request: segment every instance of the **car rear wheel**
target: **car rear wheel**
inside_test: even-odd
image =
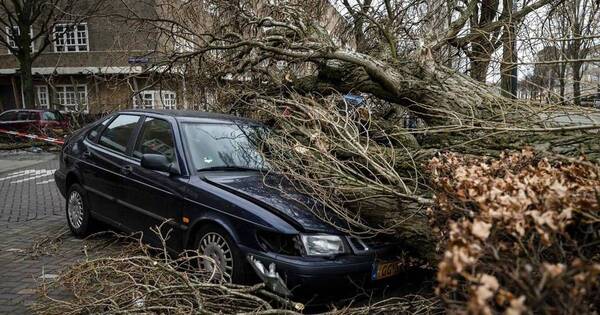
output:
[[[235,243],[228,233],[220,227],[212,226],[206,226],[199,231],[196,242],[196,248],[200,254],[211,259],[199,259],[199,266],[202,271],[212,274],[213,273],[224,281],[231,283],[245,283],[247,276],[247,264]]]
[[[74,184],[69,187],[66,202],[66,208],[67,222],[72,233],[78,237],[83,237],[89,234],[93,227],[93,223],[87,203],[85,190],[78,184]]]

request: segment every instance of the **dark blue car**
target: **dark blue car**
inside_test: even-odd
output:
[[[314,215],[309,209],[318,204],[309,197],[295,192],[290,182],[283,177],[268,171],[268,166],[259,152],[259,144],[267,129],[258,123],[237,117],[197,112],[171,111],[138,111],[132,110],[112,114],[74,133],[65,143],[60,156],[60,167],[55,174],[56,184],[65,198],[68,225],[76,236],[85,236],[100,221],[127,232],[142,232],[145,241],[157,245],[158,237],[149,229],[164,223],[162,233],[171,230],[166,246],[173,252],[194,249],[214,259],[224,280],[239,283],[261,279],[274,291],[286,295],[302,292],[323,292],[353,283],[373,282],[399,273],[399,245],[378,239],[360,239],[343,234]],[[209,262],[205,268],[212,268]]]

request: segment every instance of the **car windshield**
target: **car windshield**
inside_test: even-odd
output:
[[[254,125],[227,123],[184,123],[182,128],[185,140],[192,159],[193,166],[199,171],[206,170],[236,169],[261,170],[269,168],[259,151],[259,146],[267,131],[264,127]]]

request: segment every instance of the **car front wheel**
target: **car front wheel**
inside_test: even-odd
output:
[[[221,228],[214,226],[206,226],[199,231],[196,243],[196,247],[200,255],[207,257],[207,259],[200,259],[199,265],[202,271],[219,276],[226,282],[241,283],[246,282],[247,269],[247,265],[235,243],[226,231]]]
[[[78,184],[74,184],[70,186],[67,196],[66,207],[67,222],[72,233],[78,237],[84,237],[90,233],[92,226],[92,222],[88,206],[87,205],[85,190]]]

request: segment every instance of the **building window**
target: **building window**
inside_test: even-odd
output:
[[[88,108],[87,103],[88,94],[87,96],[87,85],[61,85],[56,87],[56,91],[58,103],[67,111],[82,111],[87,112]]]
[[[49,100],[48,87],[45,85],[37,85],[35,87],[37,99],[37,104],[39,108],[45,109],[49,109]]]
[[[176,93],[172,91],[166,90],[147,90],[140,92],[133,96],[133,108],[150,109],[176,109],[177,102],[176,101]]]
[[[20,28],[17,26],[12,26],[12,32],[10,27],[6,27],[7,41],[10,47],[14,49],[18,49],[15,39],[16,38],[20,36]],[[33,41],[33,39],[30,46],[31,52],[35,52],[35,45]],[[29,31],[30,38],[33,38],[33,28],[31,27]],[[9,52],[10,54],[10,49]]]
[[[87,23],[80,23],[78,24],[58,24],[54,26],[54,48],[55,52],[80,52],[89,51],[88,30]]]
[[[133,101],[134,108],[150,109],[154,109],[155,106],[154,101],[154,91],[143,91],[134,96]]]
[[[176,109],[176,93],[171,91],[163,91],[162,94],[162,98],[163,108],[166,109]]]

